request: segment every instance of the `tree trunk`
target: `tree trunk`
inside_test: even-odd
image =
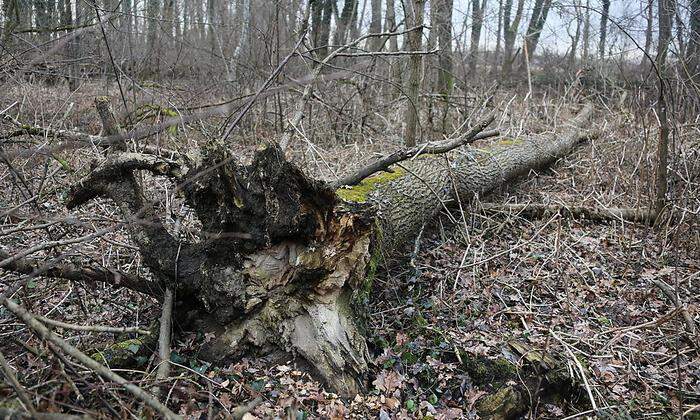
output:
[[[410,55],[409,62],[409,76],[407,90],[408,101],[405,116],[404,138],[406,146],[410,147],[415,146],[419,121],[419,94],[422,69],[423,56],[419,54]],[[419,28],[409,32],[406,36],[407,41],[406,46],[409,51],[419,51],[422,46],[422,29],[425,0],[407,0],[405,4],[407,6],[405,12],[407,28]]]
[[[382,0],[371,0],[371,18],[370,25],[369,29],[370,33],[382,33],[382,24],[381,20],[382,16],[381,12]],[[382,41],[383,41],[381,37],[374,37],[369,39],[369,51],[379,51],[382,45]]]
[[[578,45],[580,40],[581,30],[583,18],[580,6],[579,0],[577,0],[574,7],[575,11],[576,26],[575,33],[571,38],[571,49],[569,55],[568,60],[570,71],[574,71],[576,63],[576,55],[578,52]]]
[[[516,13],[511,23],[510,16],[513,0],[506,0],[504,11],[504,58],[502,74],[502,79],[507,79],[510,75],[514,59],[515,61],[514,50],[515,42],[524,7],[524,0],[518,0]]]
[[[591,26],[590,24],[591,20],[590,19],[590,0],[586,0],[586,8],[584,17],[583,36],[582,61],[588,61],[589,56],[590,40],[590,30]]]
[[[600,39],[598,49],[599,59],[603,59],[605,55],[606,40],[607,32],[607,24],[609,13],[610,6],[611,2],[610,0],[602,0],[602,8],[600,24]]]
[[[666,197],[668,185],[667,175],[669,138],[670,128],[667,114],[666,91],[667,63],[666,63],[671,35],[672,16],[671,9],[671,0],[658,0],[659,38],[659,44],[656,62],[656,66],[658,70],[658,99],[656,109],[659,121],[659,136],[657,148],[656,189],[655,205],[654,207],[657,217],[661,216],[666,203]]]
[[[324,183],[307,178],[300,169],[287,161],[282,151],[273,143],[259,148],[249,166],[234,163],[233,153],[221,145],[206,148],[199,163],[171,161],[154,156],[126,153],[109,156],[107,162],[71,190],[68,205],[73,208],[99,195],[107,195],[118,204],[126,220],[142,221],[129,227],[133,239],[141,251],[144,263],[165,286],[174,288],[181,325],[189,325],[212,337],[200,354],[220,363],[244,355],[267,355],[282,359],[292,357],[313,371],[335,391],[349,396],[363,389],[370,360],[363,330],[368,295],[381,254],[396,253],[457,193],[464,203],[476,194],[483,195],[569,153],[582,138],[577,127],[554,138],[542,136],[498,142],[484,148],[464,147],[449,160],[436,156],[424,156],[393,166],[391,171],[373,175],[354,187],[334,190]],[[190,245],[177,240],[162,226],[155,210],[145,202],[142,187],[130,171],[144,169],[175,178],[182,185],[187,203],[193,208],[202,225],[202,242]],[[593,111],[589,105],[570,124],[581,127]]]
[[[651,51],[653,36],[653,0],[649,0],[646,10],[647,14],[646,18],[647,22],[645,33],[645,42],[644,47],[645,57],[642,58],[643,62],[647,62],[647,57],[651,57]]]
[[[472,0],[472,22],[470,43],[469,66],[469,71],[473,74],[475,73],[478,56],[479,43],[481,36],[481,32],[483,25],[483,21],[486,4],[486,0],[478,1],[480,0]]]
[[[700,72],[700,0],[691,0],[690,5],[690,31],[687,49],[686,48],[687,59],[689,66],[690,73],[695,80],[698,80],[698,72]]]
[[[321,60],[327,56],[328,50],[330,31],[330,26],[332,11],[332,7],[331,0],[311,0],[311,36],[316,55],[319,60]]]
[[[524,52],[523,54],[520,68],[522,73],[524,73],[527,66],[527,60],[532,61],[535,55],[535,51],[549,11],[552,1],[553,0],[536,0],[531,18],[529,22],[524,44]]]
[[[444,134],[447,130],[447,118],[449,107],[450,96],[452,92],[454,84],[452,54],[452,22],[453,0],[441,0],[435,3],[436,11],[434,29],[437,33],[437,37],[440,49],[438,56],[437,82],[436,84],[437,92],[444,97],[441,122],[441,129]]]
[[[504,5],[503,0],[499,0],[498,9],[497,21],[496,42],[496,46],[494,52],[491,73],[490,71],[492,77],[496,75],[498,71],[499,65],[499,58],[501,51],[501,40],[502,42],[501,34],[503,30],[503,11]]]

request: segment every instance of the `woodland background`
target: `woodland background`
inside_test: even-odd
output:
[[[113,370],[143,389],[151,389],[174,412],[190,418],[266,417],[297,418],[484,418],[483,400],[499,381],[499,365],[473,365],[470,360],[507,360],[515,373],[555,356],[574,379],[577,398],[557,399],[544,390],[528,396],[526,418],[697,418],[700,408],[700,364],[697,305],[700,289],[700,0],[309,0],[2,0],[0,59],[0,289],[3,299],[19,302],[73,345],[90,355],[115,351]],[[589,141],[550,169],[533,171],[523,182],[445,209],[402,254],[381,264],[368,299],[369,347],[374,363],[367,391],[351,399],[339,397],[294,363],[247,357],[222,366],[203,361],[198,352],[207,335],[174,327],[169,363],[162,363],[142,330],[157,336],[161,302],[115,284],[60,278],[52,269],[68,262],[79,272],[105,270],[145,279],[152,277],[114,202],[99,199],[77,210],[66,210],[69,187],[89,173],[102,151],[95,141],[105,134],[93,104],[97,96],[108,96],[130,149],[185,154],[213,142],[224,142],[236,157],[247,163],[260,142],[287,139],[289,158],[311,176],[331,182],[396,149],[459,136],[492,111],[501,140],[563,132],[580,104],[592,103],[596,110]],[[35,412],[123,418],[153,415],[140,399],[44,340],[5,307],[0,307],[0,353],[4,375],[16,375],[18,384],[0,384],[0,417]],[[144,173],[138,176],[168,230],[178,237],[196,242],[202,225],[170,180]],[[571,215],[571,206],[633,209],[654,215],[645,224],[607,217],[603,222]],[[522,209],[532,204],[552,207],[536,216]],[[170,366],[166,376],[155,373],[162,364]]]

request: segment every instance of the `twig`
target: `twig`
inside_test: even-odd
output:
[[[128,381],[124,378],[88,356],[59,337],[38,321],[35,316],[19,305],[5,297],[1,297],[0,301],[7,309],[20,319],[41,338],[50,342],[75,359],[107,380],[114,382],[123,386],[126,390],[152,408],[166,419],[180,419],[180,417],[141,388]]]
[[[268,78],[258,90],[254,96],[247,102],[245,106],[237,116],[235,120],[230,124],[228,126],[222,137],[223,141],[227,138],[243,117],[249,110],[258,98],[279,74],[294,54],[296,54],[298,48],[303,41],[306,35],[306,31],[304,31],[290,53],[279,63],[276,69],[272,72]]]
[[[696,329],[695,322],[688,312],[685,306],[680,303],[677,296],[676,291],[669,285],[662,280],[658,279],[650,279],[650,281],[656,285],[669,299],[674,304],[676,308],[680,310],[690,334],[694,336],[696,335]],[[698,348],[697,340],[696,342],[695,347]]]
[[[589,398],[591,403],[592,408],[594,412],[598,410],[597,404],[593,396],[591,388],[589,384],[583,367],[577,357],[573,353],[570,348],[568,344],[558,337],[554,331],[550,330],[551,335],[558,341],[562,344],[569,355],[574,362],[581,376]]]
[[[159,362],[156,374],[156,380],[159,382],[168,378],[170,370],[170,346],[171,338],[172,316],[174,297],[174,292],[169,286],[165,291],[161,317],[160,321],[159,344],[158,342],[160,364]],[[159,388],[155,386],[154,393],[158,394]]]
[[[138,327],[116,327],[104,326],[82,325],[71,324],[55,320],[39,315],[35,318],[46,324],[64,329],[76,331],[104,332],[111,333],[136,333],[150,336],[151,332]]]
[[[349,186],[357,184],[372,174],[385,170],[395,163],[410,159],[419,154],[437,154],[444,153],[477,140],[498,135],[497,131],[482,132],[496,117],[492,114],[476,124],[469,132],[462,137],[457,139],[444,141],[434,144],[426,144],[413,147],[406,149],[401,149],[374,162],[360,169],[354,173],[340,179],[333,184],[334,189],[343,186]]]
[[[285,151],[296,128],[303,118],[305,108],[312,95],[313,85],[317,79],[321,76],[324,67],[334,58],[345,51],[357,45],[364,40],[371,37],[386,36],[392,36],[404,34],[422,28],[422,26],[416,27],[400,32],[371,33],[360,37],[345,45],[337,48],[322,60],[316,67],[313,72],[309,83],[306,85],[302,95],[295,105],[295,112],[293,116],[290,120],[286,129],[279,143],[281,150]]]
[[[11,368],[7,362],[1,351],[0,353],[0,368],[10,385],[14,390],[22,403],[32,416],[36,418],[37,412],[33,405],[29,396],[18,380]]]

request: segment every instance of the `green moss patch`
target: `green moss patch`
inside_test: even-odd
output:
[[[393,168],[392,172],[386,172],[384,171],[371,176],[361,181],[360,184],[350,187],[342,187],[336,190],[336,194],[342,199],[349,202],[362,203],[366,202],[370,193],[375,190],[378,186],[392,181],[402,177],[405,173],[404,169],[397,168]]]

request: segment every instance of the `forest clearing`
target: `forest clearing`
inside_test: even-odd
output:
[[[614,0],[119,0],[2,0],[0,66],[0,372],[0,418],[335,419],[700,418],[700,2],[696,0],[621,2]]]

